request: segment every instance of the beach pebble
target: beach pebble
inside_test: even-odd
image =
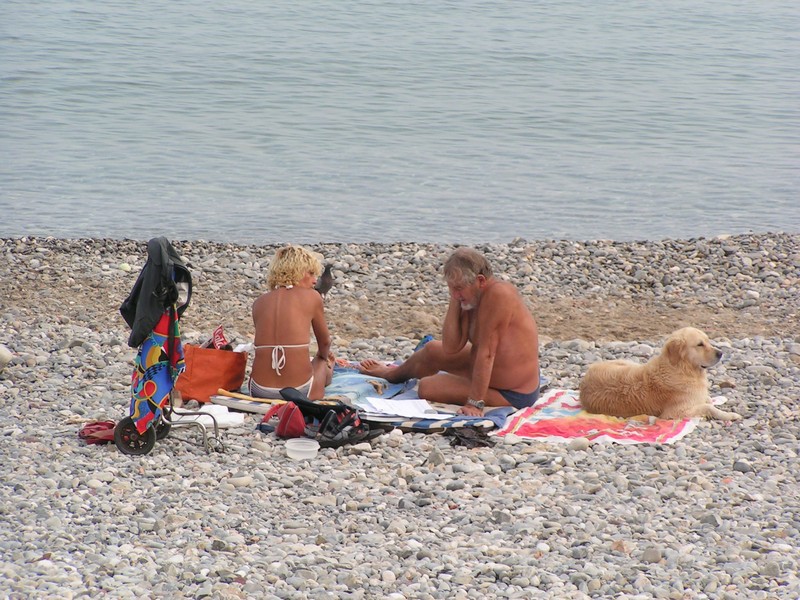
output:
[[[589,448],[590,442],[587,438],[583,437],[579,437],[571,440],[567,445],[568,449],[572,451],[583,451]]]
[[[6,366],[10,363],[13,358],[13,355],[9,349],[4,345],[0,345],[0,372],[2,372]]]
[[[645,548],[642,554],[642,561],[646,563],[659,563],[662,559],[662,552],[660,548],[652,546]]]

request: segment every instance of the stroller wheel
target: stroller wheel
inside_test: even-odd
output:
[[[171,424],[161,419],[155,428],[156,434],[156,439],[161,440],[165,438],[169,435],[171,428]],[[168,409],[164,409],[164,415],[167,419],[171,419],[171,413]]]
[[[157,435],[155,427],[149,427],[143,434],[139,434],[131,417],[124,417],[116,426],[114,430],[114,441],[116,446],[122,453],[130,455],[143,455],[149,453],[155,445]]]

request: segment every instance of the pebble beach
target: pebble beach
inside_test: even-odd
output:
[[[261,417],[247,414],[243,425],[222,430],[223,452],[206,452],[194,428],[176,428],[146,456],[126,456],[110,445],[86,445],[76,434],[85,422],[126,417],[135,349],[127,347],[128,329],[118,312],[146,259],[146,240],[0,238],[0,511],[0,598],[419,599],[539,598],[792,599],[800,596],[800,234],[771,233],[641,242],[540,240],[478,245],[500,276],[515,283],[538,320],[542,373],[554,388],[576,389],[586,366],[600,359],[625,358],[643,362],[655,355],[669,332],[688,324],[705,330],[725,356],[709,373],[712,394],[727,397],[725,408],[744,416],[737,423],[707,422],[671,445],[560,444],[500,439],[490,448],[452,447],[446,435],[389,432],[367,444],[322,450],[311,462],[288,459],[283,441],[254,429]],[[425,333],[439,334],[448,296],[439,269],[454,246],[416,243],[319,244],[309,246],[333,265],[335,284],[325,301],[336,354],[349,360],[405,358]],[[194,294],[181,323],[184,342],[203,342],[220,323],[230,340],[252,341],[250,306],[264,290],[269,259],[278,247],[172,240],[193,271]]]

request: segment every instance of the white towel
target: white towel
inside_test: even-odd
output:
[[[222,406],[214,404],[205,404],[195,412],[206,413],[203,415],[185,415],[173,414],[172,422],[176,424],[194,422],[199,422],[207,427],[213,427],[212,415],[216,419],[218,428],[225,428],[239,426],[244,424],[244,414],[239,412],[231,413],[226,406]]]

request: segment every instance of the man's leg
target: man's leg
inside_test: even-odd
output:
[[[464,406],[469,396],[471,385],[469,377],[462,375],[456,375],[449,373],[439,373],[421,379],[419,383],[419,396],[431,402],[436,402]],[[483,399],[487,407],[509,406],[509,404],[497,390],[489,388],[487,392],[487,396]]]
[[[430,341],[418,351],[413,353],[408,359],[399,365],[386,365],[372,359],[363,360],[358,366],[359,372],[370,375],[383,378],[393,383],[405,381],[414,378],[421,378],[431,376],[441,371],[468,376],[470,361],[470,344],[456,354],[445,354],[440,341]]]
[[[436,402],[457,405],[464,405],[468,397],[470,388],[470,382],[469,378],[449,373],[439,373],[420,379],[418,391],[420,397],[431,402]]]

